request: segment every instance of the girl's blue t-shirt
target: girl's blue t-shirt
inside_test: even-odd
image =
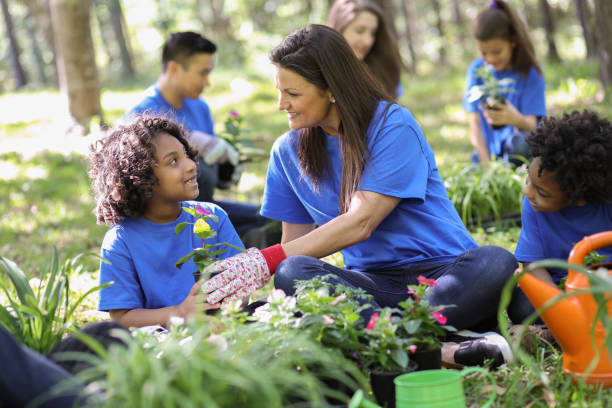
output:
[[[168,223],[155,223],[142,217],[137,219],[125,219],[110,228],[105,235],[101,250],[101,257],[109,262],[100,261],[100,284],[112,281],[115,283],[100,292],[99,309],[103,311],[140,308],[155,309],[180,304],[186,297],[195,282],[193,274],[196,270],[195,264],[189,260],[180,269],[175,267],[175,263],[194,249],[202,246],[202,240],[193,233],[193,228],[189,225],[178,234],[174,233],[178,223],[187,222],[194,223],[197,219],[184,210],[175,221]],[[219,206],[210,203],[189,201],[182,203],[183,207],[195,208],[196,204],[202,208],[211,211],[219,220],[215,223],[211,218],[207,222],[218,234],[207,240],[206,244],[228,243],[240,248],[244,247],[225,212]],[[221,259],[236,255],[241,251],[227,246],[227,251],[219,255]]]
[[[372,270],[426,262],[451,262],[460,254],[477,246],[462,222],[449,198],[437,168],[433,152],[414,117],[407,109],[392,103],[386,113],[387,102],[381,102],[366,134],[366,139],[369,155],[358,189],[401,198],[399,204],[380,224],[367,240],[341,250],[347,268],[357,270]],[[291,130],[280,137],[274,144],[269,163],[261,212],[263,216],[290,223],[322,225],[339,216],[339,196],[342,158],[339,137],[324,134],[327,153],[331,170],[320,182],[317,189],[313,188],[312,180],[301,171],[297,155],[299,131]]]
[[[560,259],[566,261],[574,245],[587,236],[600,232],[612,230],[612,203],[597,207],[589,205],[567,207],[557,212],[535,212],[526,197],[522,207],[522,228],[515,252],[515,256],[519,262],[533,262],[545,259]],[[556,284],[567,275],[567,270],[549,268],[548,270]],[[609,256],[606,262],[612,261],[612,248],[597,249],[600,254]]]
[[[507,78],[511,78],[515,81],[513,86],[516,92],[509,92],[503,95],[506,99],[514,105],[521,114],[542,117],[546,116],[545,91],[546,86],[544,76],[539,74],[534,67],[532,67],[524,78],[521,73],[512,69],[497,71],[494,70],[494,76],[499,80]],[[473,85],[479,85],[483,83],[482,79],[475,76],[476,69],[483,66],[485,64],[482,58],[477,58],[470,64],[466,76],[466,91],[462,105],[467,112],[478,112],[480,119],[482,135],[488,148],[490,154],[494,154],[498,157],[502,157],[502,148],[503,144],[513,133],[516,129],[512,126],[506,126],[496,131],[487,123],[480,105],[480,101],[468,102],[469,91]]]

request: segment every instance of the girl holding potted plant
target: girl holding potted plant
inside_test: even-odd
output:
[[[274,273],[274,285],[289,294],[295,293],[295,281],[310,279],[315,276],[336,274],[334,283],[363,289],[374,297],[373,308],[394,307],[408,296],[407,284],[416,284],[419,275],[438,280],[427,296],[432,305],[457,305],[445,312],[449,324],[459,329],[496,326],[496,312],[501,290],[517,265],[512,254],[500,247],[478,247],[462,222],[449,198],[437,168],[434,155],[417,121],[407,109],[395,103],[356,56],[341,34],[326,26],[313,24],[293,32],[271,52],[271,59],[276,68],[275,84],[279,91],[278,108],[287,112],[290,130],[275,141],[270,158],[261,215],[282,221],[282,243],[259,251],[254,250],[211,264],[207,272],[222,272],[202,286],[210,303],[245,297],[268,282]],[[342,252],[346,268],[337,268],[319,259],[338,251]]]
[[[541,68],[535,57],[534,48],[523,23],[509,4],[502,0],[494,0],[478,14],[473,27],[473,34],[481,56],[473,61],[468,69],[466,77],[466,94],[462,105],[469,114],[469,130],[470,140],[475,149],[472,160],[486,165],[493,155],[509,161],[511,155],[527,156],[528,151],[524,138],[525,134],[535,129],[540,118],[546,115],[545,96],[545,79]],[[512,82],[512,87],[506,87],[499,92],[498,81]],[[480,98],[473,98],[474,92],[479,87],[483,91]],[[488,80],[488,90],[483,89]]]

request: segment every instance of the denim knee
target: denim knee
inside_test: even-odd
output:
[[[274,284],[275,288],[283,290],[287,295],[292,295],[295,291],[295,282],[298,280],[306,280],[312,278],[315,274],[313,271],[321,261],[313,257],[302,255],[297,255],[284,259],[278,266],[274,275]]]
[[[495,272],[497,277],[498,276],[505,281],[510,278],[518,266],[518,262],[513,254],[507,250],[503,248],[495,246],[485,246],[479,248],[480,252],[479,255],[485,259],[488,267],[487,269],[491,272]]]

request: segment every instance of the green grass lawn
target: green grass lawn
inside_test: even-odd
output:
[[[0,154],[0,255],[13,260],[32,277],[40,275],[55,246],[63,260],[81,253],[97,253],[107,227],[95,225],[94,206],[87,175],[86,146],[95,137],[72,139],[63,133],[64,123],[60,97],[54,91],[24,94],[11,94],[0,96]],[[468,165],[472,148],[468,140],[466,115],[461,108],[465,72],[457,70],[439,70],[417,78],[403,77],[404,94],[400,101],[414,113],[435,153],[442,173],[458,163]],[[532,367],[516,365],[497,373],[498,391],[505,406],[526,406],[535,400],[533,407],[556,406],[550,401],[556,401],[557,406],[607,406],[612,394],[569,382],[569,377],[560,373],[560,355],[552,348],[545,346],[537,357],[535,375]],[[287,130],[286,115],[276,109],[277,98],[272,79],[235,71],[215,72],[215,85],[205,93],[219,127],[232,109],[245,117],[244,126],[252,130],[256,145],[268,151],[275,138]],[[611,118],[612,110],[609,100],[601,97],[594,65],[574,61],[558,66],[545,66],[549,112],[557,114],[574,109],[594,109]],[[265,160],[257,163],[248,163],[239,187],[219,193],[219,198],[259,202],[262,195],[267,164]],[[513,252],[520,231],[518,227],[499,227],[474,228],[471,233],[480,245],[499,245]],[[103,106],[107,121],[115,122],[129,106],[138,100],[140,90],[131,91],[106,89],[103,94]],[[229,92],[230,80],[240,77],[250,82],[250,92]],[[95,281],[98,265],[96,258],[86,258],[85,268],[91,281]],[[469,387],[477,388],[481,382],[477,381]],[[87,307],[94,308],[96,302],[89,302]]]

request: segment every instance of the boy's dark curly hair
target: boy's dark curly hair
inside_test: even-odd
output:
[[[559,118],[551,117],[543,119],[539,127],[535,129],[527,139],[532,157],[540,157],[541,163],[538,170],[540,175],[543,170],[555,172],[556,180],[571,202],[576,203],[583,199],[588,203],[596,206],[612,201],[612,125],[608,120],[599,116],[596,112],[586,110],[582,112],[574,111]]]
[[[118,126],[107,135],[90,146],[89,165],[89,174],[96,201],[96,207],[95,212],[98,224],[114,224],[125,218],[137,218],[143,215],[148,201],[152,198],[153,186],[159,182],[154,175],[153,167],[158,162],[155,158],[155,147],[152,141],[160,132],[165,132],[177,138],[185,148],[187,155],[195,161],[197,153],[192,149],[182,133],[182,128],[175,122],[169,119],[157,116],[144,115],[134,118],[128,123]]]

